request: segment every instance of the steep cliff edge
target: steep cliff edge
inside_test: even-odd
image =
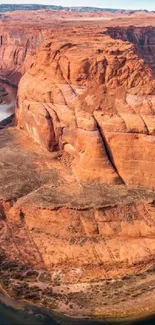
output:
[[[125,27],[117,26],[119,27],[112,28],[108,28],[107,30],[107,34],[109,34],[112,38],[116,39],[120,39],[124,41],[132,42],[135,46],[140,56],[144,59],[145,63],[149,65],[154,75],[155,75],[155,29],[153,26],[139,27],[131,26]]]
[[[73,317],[72,321],[61,322],[65,324],[74,324],[74,317],[78,319],[115,320],[137,319],[154,313],[155,301],[155,286],[154,263],[155,253],[154,192],[149,190],[129,189],[123,185],[108,186],[91,181],[91,183],[79,182],[66,162],[68,157],[57,155],[43,150],[22,131],[11,128],[0,131],[0,159],[1,163],[0,204],[0,282],[10,295],[17,299],[26,299],[32,302],[48,308],[53,311]]]
[[[153,314],[155,310],[155,276],[154,272],[155,248],[155,196],[154,192],[155,184],[154,162],[155,146],[155,122],[154,118],[155,84],[151,70],[141,57],[134,43],[115,38],[94,27],[64,29],[54,32],[52,39],[45,42],[31,59],[27,58],[29,68],[20,80],[17,98],[16,117],[17,127],[0,130],[0,281],[9,294],[17,299],[25,299],[71,317],[70,324],[74,324],[73,318],[123,321]],[[28,51],[33,52],[37,44],[34,39],[34,47]]]
[[[28,24],[24,26],[18,22],[15,24],[11,24],[9,21],[8,24],[1,24],[0,27],[0,78],[1,78],[14,85],[17,86],[22,75],[31,64],[33,61],[33,55],[35,54],[36,48],[38,48],[42,42],[46,39],[46,35],[50,34],[50,30],[42,29],[43,28],[33,26],[33,24],[29,25]]]
[[[130,186],[141,186],[155,188],[154,163],[155,120],[154,119],[155,83],[150,69],[138,55],[136,49],[132,43],[115,40],[105,35],[98,39],[94,38],[89,39],[84,43],[78,38],[77,43],[49,42],[42,46],[37,53],[34,63],[20,81],[18,95],[18,103],[16,114],[19,128],[26,130],[30,136],[44,148],[51,151],[63,149],[68,152],[73,159],[72,164],[74,173],[81,179],[90,180],[95,179],[106,184],[113,184],[124,183]]]

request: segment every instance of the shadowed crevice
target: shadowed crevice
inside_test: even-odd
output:
[[[119,173],[114,161],[113,156],[111,152],[110,148],[107,142],[106,138],[103,133],[101,129],[99,124],[95,118],[94,116],[94,118],[96,122],[99,133],[104,145],[107,156],[114,170],[117,174],[119,177],[121,181],[121,184],[127,185],[126,184],[124,180]]]

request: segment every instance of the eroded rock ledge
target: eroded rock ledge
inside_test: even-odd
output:
[[[155,247],[155,223],[154,216],[155,202],[154,189],[155,185],[154,162],[154,116],[155,84],[151,70],[140,57],[134,44],[120,40],[115,40],[101,31],[93,37],[90,32],[81,40],[81,34],[71,41],[46,41],[31,62],[30,67],[21,79],[18,92],[16,112],[17,127],[0,130],[0,239],[1,243],[0,258],[2,283],[9,293],[19,299],[27,299],[72,317],[87,317],[97,319],[116,319],[136,318],[153,313],[155,304],[155,277],[154,273]]]
[[[150,190],[134,189],[129,189],[124,185],[109,186],[92,182],[88,184],[80,182],[66,163],[66,154],[51,157],[52,153],[45,152],[22,131],[10,128],[0,131],[0,157],[1,165],[0,200],[0,241],[1,245],[0,254],[0,275],[2,284],[11,295],[19,299],[26,299],[61,313],[81,318],[86,317],[97,319],[119,318],[138,317],[153,313],[155,280],[154,275],[155,240],[154,207],[154,192]]]
[[[152,26],[142,27],[129,26],[123,27],[117,26],[119,27],[111,28],[112,27],[107,28],[107,34],[109,34],[112,38],[116,39],[120,39],[124,41],[127,41],[134,44],[138,52],[139,56],[143,59],[144,59],[145,63],[149,65],[154,75],[155,73],[155,53],[154,49],[155,45],[154,41],[155,39],[155,28]]]
[[[84,180],[95,179],[109,185],[124,183],[129,186],[140,186],[154,188],[155,183],[154,172],[154,129],[154,119],[155,83],[150,69],[138,55],[136,49],[132,43],[115,40],[105,35],[98,40],[92,38],[84,43],[78,39],[78,43],[50,42],[45,43],[38,52],[34,63],[20,81],[18,95],[18,103],[16,113],[19,128],[23,129],[37,142],[44,148],[51,151],[64,150],[73,158],[72,167],[78,178]]]

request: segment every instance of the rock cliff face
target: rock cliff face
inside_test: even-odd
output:
[[[112,29],[104,31],[93,26],[74,28],[69,31],[67,26],[53,33],[51,40],[45,41],[34,55],[35,50],[46,35],[46,30],[26,35],[18,31],[6,56],[8,64],[6,71],[10,69],[12,59],[15,58],[14,66],[20,71],[27,70],[19,82],[16,111],[16,127],[0,130],[0,280],[11,296],[35,302],[56,311],[70,316],[103,320],[137,318],[155,312],[155,276],[154,271],[155,249],[155,224],[154,220],[155,198],[154,192],[155,184],[155,82],[153,78],[152,65],[148,66],[142,58],[142,52],[135,42],[124,39],[120,34],[113,35]],[[8,46],[10,34],[6,33],[6,37],[1,39],[1,51]],[[74,320],[67,323],[74,324]],[[10,64],[8,58],[11,54]]]
[[[150,69],[138,55],[135,46],[131,43],[113,39],[108,36],[104,35],[102,42],[92,39],[84,44],[79,39],[77,43],[48,42],[39,49],[34,63],[21,80],[18,93],[18,104],[16,112],[19,128],[26,130],[30,136],[44,148],[51,151],[62,149],[68,152],[73,159],[72,166],[74,173],[81,179],[90,180],[94,178],[106,184],[124,183],[130,186],[142,186],[151,188],[155,187],[154,164],[154,141],[155,123],[154,119],[155,83]]]
[[[129,189],[123,185],[106,186],[92,180],[88,183],[80,181],[75,175],[69,165],[69,157],[64,154],[60,156],[43,150],[25,133],[17,129],[0,130],[0,178],[0,280],[3,286],[15,299],[27,299],[57,312],[67,315],[71,317],[110,320],[137,318],[148,315],[154,312],[155,300],[155,287],[154,264],[155,253],[154,192],[149,190]],[[75,324],[74,320],[65,321],[61,324]]]
[[[18,25],[18,24],[5,26],[5,24],[0,26],[0,68],[1,72],[0,73],[0,77],[8,81],[14,85],[18,85],[18,83],[22,75],[25,71],[31,64],[33,61],[33,56],[36,50],[45,39],[49,31],[40,29],[33,26],[22,26],[22,24]]]
[[[140,27],[130,26],[128,27],[122,27],[108,28],[107,32],[112,38],[116,39],[120,39],[124,41],[132,42],[135,46],[140,56],[144,59],[145,63],[149,65],[152,70],[153,74],[155,74],[155,28],[152,26],[144,27]]]

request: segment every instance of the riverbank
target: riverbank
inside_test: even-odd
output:
[[[3,91],[0,92],[1,103],[0,104],[0,122],[10,117],[14,113],[16,98],[17,89],[11,85],[8,84],[2,81],[0,81],[1,86]]]
[[[3,314],[3,319],[6,319],[6,322],[2,324],[12,325],[16,324],[24,325],[28,325],[33,323],[33,325],[57,325],[61,324],[68,325],[98,325],[96,324],[105,325],[119,325],[117,324],[124,325],[155,325],[155,314],[151,316],[145,313],[141,314],[136,317],[130,317],[126,318],[122,316],[123,317],[107,317],[105,321],[102,319],[97,318],[95,319],[90,317],[85,319],[76,317],[73,318],[66,315],[59,314],[58,312],[51,311],[41,306],[33,304],[25,300],[16,300],[8,295],[7,291],[0,287],[0,321]],[[122,309],[122,315],[125,313]],[[11,322],[7,323],[10,318]]]

